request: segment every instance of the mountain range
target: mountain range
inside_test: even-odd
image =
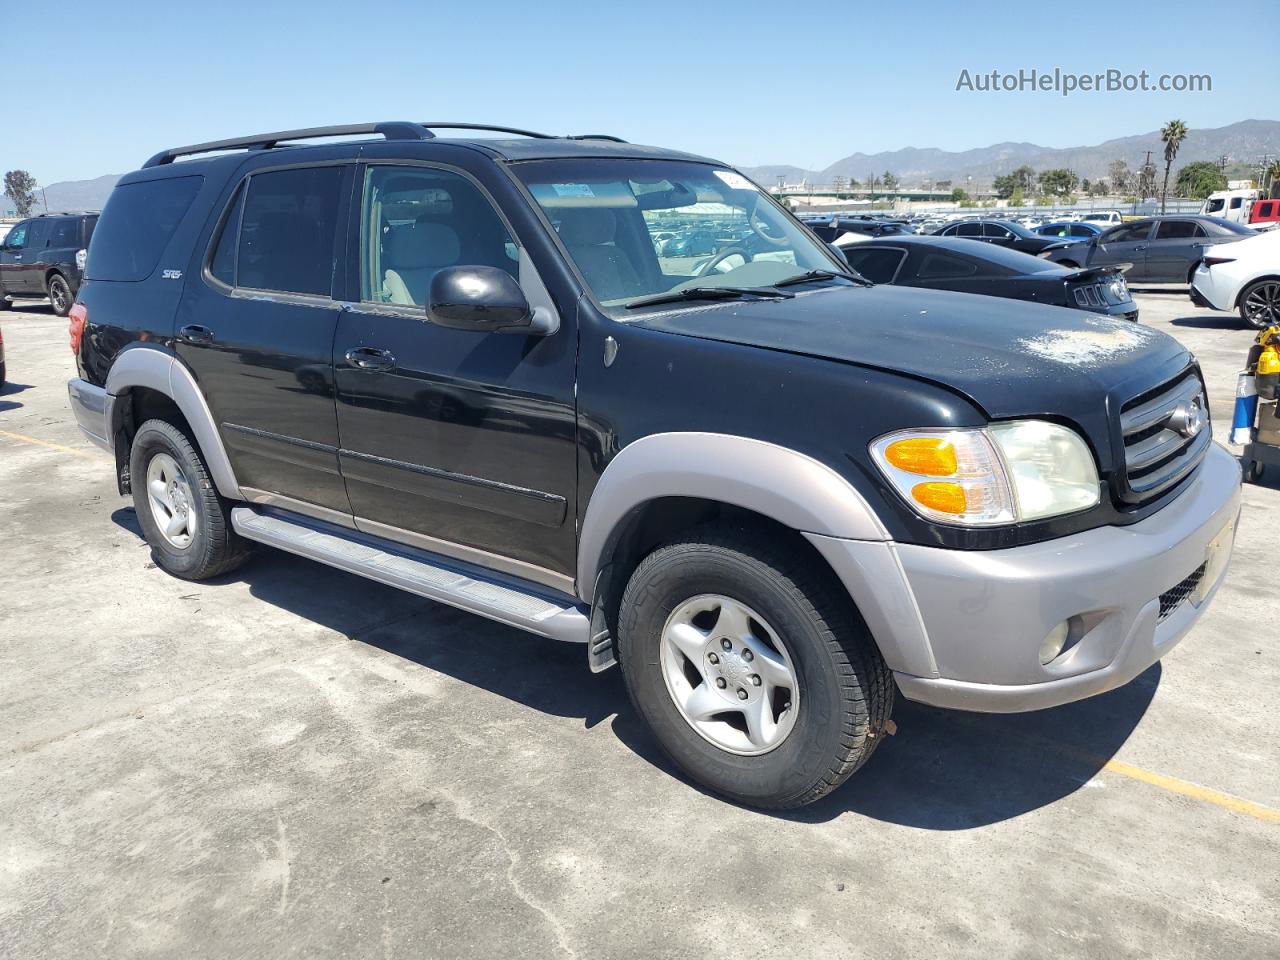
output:
[[[1122,158],[1134,172],[1144,161],[1149,150],[1158,168],[1163,166],[1163,147],[1158,130],[1147,133],[1105,141],[1093,146],[1050,148],[1026,142],[1008,142],[957,152],[931,148],[909,148],[877,153],[853,153],[818,171],[782,164],[742,168],[744,172],[766,186],[772,186],[780,175],[790,184],[806,179],[815,184],[830,184],[836,175],[860,180],[889,171],[905,184],[918,184],[926,180],[948,179],[960,187],[971,176],[975,185],[988,185],[994,177],[1006,173],[1024,164],[1038,170],[1067,167],[1083,178],[1106,177],[1110,163]],[[1178,153],[1175,168],[1197,160],[1217,162],[1224,154],[1233,163],[1255,164],[1261,155],[1270,154],[1273,159],[1280,153],[1280,120],[1245,120],[1218,128],[1190,130]]]
[[[1106,177],[1110,163],[1121,158],[1136,172],[1149,150],[1158,168],[1162,165],[1163,147],[1157,130],[1147,133],[1105,141],[1092,147],[1049,148],[1026,142],[1008,142],[962,151],[908,147],[889,152],[851,154],[819,171],[783,164],[743,167],[743,171],[765,186],[772,186],[780,175],[790,184],[806,179],[815,184],[830,184],[836,175],[862,180],[873,174],[880,177],[887,169],[905,184],[919,184],[926,180],[950,180],[959,187],[971,176],[975,186],[988,186],[993,178],[1025,164],[1037,170],[1065,167],[1086,178]],[[1176,167],[1200,160],[1217,162],[1224,154],[1233,163],[1255,164],[1261,155],[1280,156],[1280,120],[1245,120],[1218,128],[1191,130],[1177,155]],[[105,175],[91,180],[60,182],[43,188],[49,211],[98,210],[102,207],[120,175]],[[0,214],[12,213],[12,203],[0,196]]]

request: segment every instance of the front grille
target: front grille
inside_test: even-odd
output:
[[[1159,606],[1158,623],[1167,619],[1198,587],[1206,572],[1207,563],[1202,563],[1199,567],[1183,580],[1170,589],[1162,593],[1159,598]]]
[[[1078,306],[1083,307],[1105,307],[1107,303],[1101,284],[1091,284],[1076,287],[1073,292],[1073,296]]]
[[[1120,424],[1124,447],[1125,465],[1122,499],[1131,504],[1142,503],[1155,497],[1179,482],[1192,472],[1207,452],[1212,436],[1207,400],[1199,375],[1193,370],[1130,400],[1121,409]]]

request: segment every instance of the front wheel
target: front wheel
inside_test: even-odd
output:
[[[50,279],[48,285],[48,294],[53,311],[59,317],[67,316],[74,301],[68,282],[59,274],[54,274]]]
[[[200,456],[191,441],[176,427],[162,420],[148,420],[137,430],[130,453],[130,476],[136,512],[156,565],[176,577],[196,581],[225,573],[242,564],[248,556],[248,544],[234,532],[230,520],[230,503],[218,494]]]
[[[619,616],[619,660],[631,700],[666,752],[691,778],[729,799],[756,807],[782,809],[808,804],[831,792],[865,763],[882,737],[893,706],[893,679],[839,583],[800,544],[770,543],[767,531],[749,539],[745,530],[708,529],[655,551],[638,566],[625,589]]]
[[[1254,329],[1265,329],[1270,326],[1280,324],[1280,280],[1259,280],[1245,288],[1240,297],[1239,310],[1241,318]]]

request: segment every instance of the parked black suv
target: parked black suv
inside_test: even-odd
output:
[[[67,316],[81,283],[87,251],[99,214],[49,214],[22,221],[15,225],[0,242],[0,309],[6,309],[16,299],[48,299],[58,316]]]
[[[552,137],[490,127],[437,138],[431,124],[387,123],[274,134],[165,151],[119,182],[103,214],[70,330],[79,374],[68,386],[82,430],[114,455],[121,493],[131,493],[156,563],[179,578],[204,578],[235,569],[258,541],[555,639],[582,642],[593,670],[619,662],[634,705],[678,764],[709,788],[748,804],[789,808],[823,796],[863,764],[887,731],[895,692],[935,705],[991,711],[1031,710],[1096,694],[1134,678],[1188,631],[1223,576],[1239,508],[1240,467],[1212,438],[1198,366],[1175,340],[1133,324],[1056,307],[867,283],[745,176],[713,160],[599,137]],[[651,236],[682,219],[746,241],[703,260],[659,255]],[[382,139],[300,146],[294,141],[360,133]]]

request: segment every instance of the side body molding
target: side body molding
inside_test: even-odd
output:
[[[107,377],[106,388],[111,419],[109,426],[110,435],[113,439],[120,429],[124,406],[117,399],[132,387],[143,387],[156,390],[174,401],[191,427],[219,493],[230,499],[244,500],[212,414],[190,371],[171,354],[149,347],[135,347],[124,351],[116,358]]]
[[[579,541],[577,584],[579,596],[590,603],[600,568],[605,565],[626,517],[646,502],[665,497],[692,497],[708,499],[752,510],[799,532],[837,538],[874,541],[889,540],[889,534],[862,495],[831,468],[800,452],[763,441],[724,434],[684,432],[649,435],[624,447],[607,466],[589,501]]]

